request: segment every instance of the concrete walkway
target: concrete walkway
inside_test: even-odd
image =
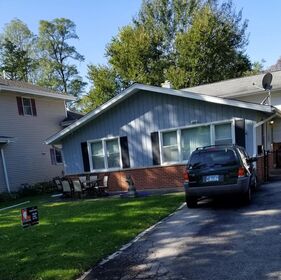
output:
[[[164,279],[215,280],[246,280],[281,279],[281,181],[262,186],[261,190],[255,194],[253,201],[250,206],[239,206],[236,202],[228,201],[224,202],[202,201],[197,209],[189,209],[185,207],[177,212],[163,223],[159,225],[115,258],[102,265],[95,267],[85,279],[89,280],[98,279],[120,279],[124,280],[137,279]]]

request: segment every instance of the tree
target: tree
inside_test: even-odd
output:
[[[219,0],[144,0],[140,11],[131,24],[120,29],[118,35],[113,38],[106,48],[106,55],[108,59],[109,66],[118,79],[129,85],[136,82],[159,86],[168,78],[174,88],[178,88],[197,85],[242,76],[251,69],[251,64],[245,52],[245,47],[249,41],[246,33],[247,21],[243,21],[241,11],[237,13],[233,7],[231,0],[220,4]],[[91,76],[94,88],[98,74]],[[105,100],[110,98],[118,92],[110,92]],[[107,83],[105,78],[102,83]]]
[[[241,13],[235,14],[232,11],[232,4],[230,2],[223,4],[223,9],[212,8],[208,3],[194,15],[192,26],[186,32],[178,33],[175,44],[177,53],[176,58],[176,65],[168,69],[166,76],[175,88],[185,87],[189,87],[243,76],[245,72],[251,70],[251,64],[249,58],[244,53],[244,48],[247,43],[247,36],[245,36],[245,31],[247,27],[247,21],[240,25],[241,19]]]
[[[110,67],[101,65],[96,66],[94,65],[88,65],[88,71],[89,79],[95,82],[91,89],[88,95],[87,95],[81,99],[79,104],[83,111],[88,112],[93,109],[101,105],[111,98],[116,94],[120,93],[124,89],[125,83],[119,79],[117,75],[114,70]]]
[[[268,69],[268,71],[277,71],[281,70],[281,57],[280,57],[275,64],[271,65]]]
[[[6,39],[1,44],[0,52],[1,56],[0,72],[5,72],[5,73],[9,78],[15,80],[28,81],[29,70],[32,68],[32,61],[28,56],[28,52],[20,48],[10,41]]]
[[[84,57],[80,54],[78,52],[75,47],[69,44],[69,41],[79,39],[78,35],[76,33],[76,26],[71,20],[63,18],[57,18],[51,21],[41,20],[39,26],[38,46],[41,53],[40,64],[40,77],[39,84],[43,86],[49,87],[55,90],[78,96],[83,90],[86,84],[82,80],[82,79],[78,74],[77,66],[71,62],[75,61],[80,62],[84,61]]]
[[[146,84],[157,84],[161,83],[164,74],[163,72],[166,62],[162,57],[163,52],[158,47],[162,40],[162,36],[155,32],[153,33],[148,33],[143,26],[136,27],[126,26],[119,32],[118,36],[113,39],[108,47],[106,52],[109,62],[116,73],[117,73],[129,84],[133,82],[133,81]]]
[[[29,29],[27,25],[18,19],[14,19],[5,26],[3,32],[0,36],[0,60],[1,70],[6,72],[8,76],[14,79],[34,82],[34,76],[37,66],[35,49],[36,51],[36,37]]]

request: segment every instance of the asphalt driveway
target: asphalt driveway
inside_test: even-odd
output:
[[[281,279],[281,181],[262,186],[261,190],[255,194],[252,204],[248,206],[240,206],[230,201],[225,202],[201,201],[198,209],[189,209],[185,207],[177,212],[163,223],[159,225],[115,258],[93,269],[86,279],[120,279],[124,280],[135,279],[172,279],[207,280],[216,279],[220,280]]]

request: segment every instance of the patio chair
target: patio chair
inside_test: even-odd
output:
[[[71,186],[68,180],[62,180],[61,183],[62,183],[62,187],[64,196],[68,196],[72,197],[73,193]]]
[[[101,195],[105,195],[106,193],[107,188],[108,190],[108,180],[109,176],[107,175],[106,174],[103,178],[103,181],[102,179],[103,184],[101,185],[98,184],[96,187],[98,191],[98,193]]]
[[[79,179],[75,179],[71,181],[73,182],[72,183],[74,194],[74,196],[76,192],[81,199],[82,195],[83,193],[84,195],[84,189]]]
[[[87,188],[87,177],[85,176],[79,176],[79,180],[81,184],[83,187],[83,188]]]
[[[95,182],[94,183],[98,180],[98,176],[94,175],[90,175],[89,181],[91,182]]]
[[[58,191],[63,191],[63,188],[62,183],[60,178],[55,178],[54,177],[53,182],[55,185]]]

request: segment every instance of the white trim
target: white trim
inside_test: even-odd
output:
[[[92,140],[88,140],[87,143],[88,154],[90,165],[90,172],[101,172],[114,171],[121,170],[123,169],[122,156],[121,151],[120,136],[112,136],[112,137],[96,139]],[[116,140],[118,141],[119,155],[119,159],[120,167],[108,168],[107,153],[107,151],[106,142],[111,140]],[[104,163],[105,168],[101,169],[95,169],[93,168],[92,157],[92,151],[91,144],[94,143],[99,143],[97,142],[102,142],[103,155]]]
[[[29,97],[25,97],[21,96],[21,98],[20,96],[23,110],[23,115],[26,116],[34,116],[34,114],[32,106],[31,98]],[[31,112],[31,114],[26,114],[25,111],[25,107],[28,107],[24,105],[24,99],[30,100],[29,101]],[[35,103],[35,100],[34,101]],[[36,107],[36,104],[35,105]]]
[[[161,141],[160,146],[161,147],[160,152],[160,164],[162,165],[166,165],[175,164],[181,162],[181,156],[179,146],[180,145],[179,132],[180,129],[176,128],[173,129],[161,130],[161,132],[159,131],[161,137]],[[177,141],[177,145],[179,156],[179,161],[167,161],[169,162],[163,161],[163,156],[162,154],[164,146],[163,145],[163,133],[168,133],[170,132],[176,132]],[[168,147],[170,146],[165,146]],[[173,144],[172,146],[174,146]]]
[[[275,115],[272,115],[269,117],[257,123],[256,123],[255,127],[257,127],[264,124],[265,123],[278,116],[278,114],[273,114]]]
[[[159,130],[158,132],[158,137],[159,141],[158,145],[159,143],[160,160],[160,165],[162,165],[163,161],[162,151],[163,153],[162,147],[163,143],[162,134]],[[151,145],[151,149],[153,149],[153,145]]]
[[[0,150],[1,152],[2,162],[4,174],[6,186],[9,194],[11,192],[10,190],[10,186],[9,182],[7,169],[6,164],[4,153],[4,151],[3,146]]]
[[[187,160],[183,160],[183,158],[181,146],[181,131],[185,129],[189,129],[199,127],[204,127],[208,126],[210,129],[209,131],[210,135],[210,145],[214,145],[216,140],[215,135],[215,126],[217,125],[226,124],[230,124],[231,126],[231,132],[232,144],[235,144],[235,121],[239,118],[232,118],[234,119],[204,123],[179,127],[166,129],[162,129],[158,131],[159,135],[160,160],[160,165],[163,166],[171,165],[176,164],[183,164],[187,162]],[[179,155],[179,161],[174,161],[164,162],[163,159],[163,133],[170,132],[174,132],[175,130],[177,137],[177,143]],[[225,139],[226,140],[230,138]]]
[[[257,122],[253,121],[253,155],[251,156],[256,156],[257,154],[257,128],[256,125],[255,127],[256,123]]]
[[[232,144],[235,144],[236,140],[235,125],[235,120],[236,120],[238,119],[233,119],[232,122],[232,127],[231,125],[232,131]]]
[[[133,94],[139,91],[146,91],[142,94],[154,93],[158,93],[181,97],[191,99],[224,105],[237,107],[251,110],[255,110],[270,113],[274,112],[275,108],[271,106],[252,103],[234,100],[200,94],[179,90],[170,89],[159,87],[140,84],[135,84],[133,85],[114,97],[110,100],[94,110],[89,113],[66,128],[50,137],[44,142],[47,144],[51,144],[59,140],[70,133],[74,131],[91,120],[108,110],[112,107],[118,104]]]
[[[61,99],[68,101],[75,101],[76,99],[76,97],[67,95],[65,94],[54,93],[40,90],[36,90],[25,88],[21,88],[10,86],[0,85],[0,92],[7,91],[15,92],[20,93],[33,95],[37,96],[41,96],[50,98]]]

